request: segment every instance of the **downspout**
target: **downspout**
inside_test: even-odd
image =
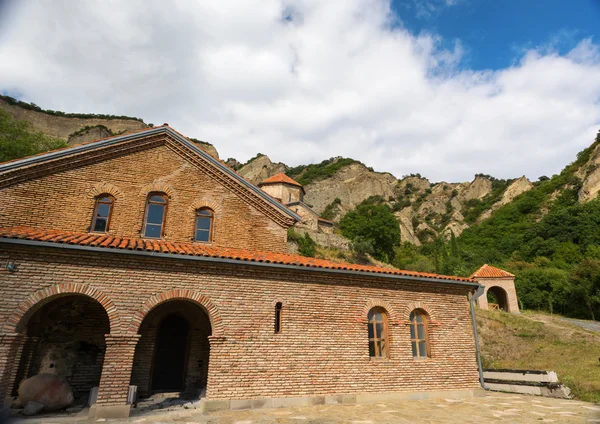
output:
[[[478,367],[479,376],[480,384],[483,389],[487,389],[484,382],[483,371],[481,357],[479,342],[476,319],[475,316],[475,302],[478,298],[484,294],[485,290],[485,286],[480,285],[473,294],[470,299],[470,303],[472,323],[476,350],[476,356]]]

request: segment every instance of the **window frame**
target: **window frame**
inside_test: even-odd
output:
[[[115,202],[115,197],[107,193],[104,193],[96,196],[94,206],[92,220],[89,233],[105,234],[109,232],[111,220]],[[109,204],[109,210],[108,215],[106,218],[106,225],[104,231],[96,231],[95,228],[97,220],[97,216],[98,208],[100,204]],[[110,203],[101,201],[105,198],[110,198]]]
[[[166,222],[166,218],[168,210],[169,202],[169,198],[167,194],[160,192],[150,192],[147,196],[142,232],[142,238],[153,239],[155,240],[163,238],[165,231]],[[161,225],[161,231],[159,237],[154,237],[146,236],[146,232],[148,216],[151,204],[155,204],[160,205],[164,207]],[[151,201],[152,196],[158,196],[162,197],[165,202],[164,204],[156,202]],[[158,225],[156,224],[150,224],[153,225]]]
[[[371,356],[369,347],[369,358],[372,360],[384,360],[390,358],[390,346],[389,323],[388,313],[384,308],[376,306],[370,309],[367,314],[367,319],[368,331],[370,326],[372,326],[373,334],[374,338],[368,337],[369,346],[371,342],[373,342],[375,355]],[[379,312],[383,318],[383,337],[377,337],[377,324],[382,322],[369,318],[370,312]],[[377,343],[383,341],[384,343],[384,348],[382,353]]]
[[[214,210],[209,207],[201,207],[196,209],[195,213],[194,226],[194,234],[193,238],[194,242],[203,243],[213,243],[213,237],[215,214]],[[210,218],[210,224],[208,232],[209,238],[208,236],[208,241],[202,241],[197,239],[198,227],[198,218]],[[201,211],[208,211],[210,214],[210,216],[200,214]]]
[[[411,345],[411,353],[414,360],[425,360],[431,357],[431,347],[429,333],[429,315],[423,310],[418,308],[413,310],[409,316],[409,333]],[[422,356],[420,352],[419,345],[420,342],[425,342],[425,356]],[[419,338],[418,327],[422,325],[424,332],[424,338]],[[417,315],[422,316],[422,323],[417,322]],[[413,348],[413,344],[415,344],[417,356],[415,356],[412,349]],[[413,329],[415,337],[413,338],[410,332]],[[410,318],[414,316],[414,320]]]

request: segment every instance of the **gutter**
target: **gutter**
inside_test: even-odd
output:
[[[473,294],[470,299],[470,305],[472,322],[474,338],[476,350],[476,356],[478,368],[480,384],[483,389],[490,390],[485,385],[483,373],[479,340],[476,321],[475,314],[475,302],[478,298],[484,294],[485,290],[485,286],[479,284],[477,288]]]
[[[141,250],[118,249],[57,243],[33,240],[1,238],[0,243],[47,248],[54,248],[101,253],[108,253],[170,259],[188,260],[209,263],[216,263],[262,267],[312,272],[320,272],[338,274],[356,275],[374,278],[386,278],[402,280],[415,281],[425,283],[433,283],[464,286],[479,290],[482,286],[475,282],[440,279],[441,278],[431,278],[359,271],[355,271],[339,269],[333,269],[276,263],[214,257],[197,256],[145,251]]]

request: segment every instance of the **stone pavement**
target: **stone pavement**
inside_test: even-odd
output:
[[[108,424],[164,424],[169,423],[196,424],[282,424],[286,423],[305,424],[389,424],[418,423],[422,424],[445,423],[451,424],[466,423],[568,423],[600,423],[600,405],[572,400],[555,399],[489,392],[485,396],[466,399],[446,399],[415,401],[393,401],[371,404],[309,406],[296,408],[225,411],[204,414],[192,409],[168,412],[155,412],[133,416],[127,419],[117,420],[106,419],[95,421]],[[42,424],[89,423],[83,417],[38,417],[26,420],[12,421],[27,424]]]

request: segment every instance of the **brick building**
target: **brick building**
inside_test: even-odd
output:
[[[239,408],[307,403],[366,401],[406,393],[461,390],[470,391],[480,387],[470,299],[480,286],[471,279],[333,262],[286,254],[287,229],[301,218],[166,125],[0,164],[0,397],[14,397],[20,379],[42,372],[58,373],[69,381],[77,398],[85,399],[92,387],[99,387],[97,402],[90,411],[92,417],[128,416],[127,396],[130,385],[136,385],[140,396],[158,392],[175,392],[188,397],[202,397],[205,408]]]

